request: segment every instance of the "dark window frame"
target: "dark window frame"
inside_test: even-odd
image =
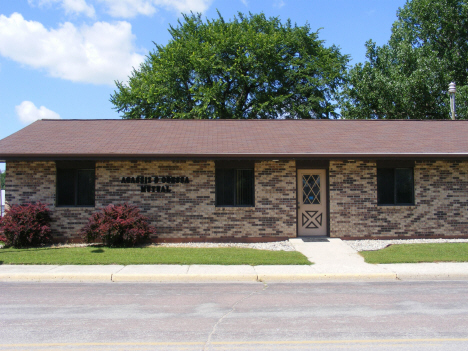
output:
[[[408,163],[391,163],[377,166],[377,206],[414,206],[415,204],[414,174],[414,166]],[[411,202],[398,202],[397,199],[399,187],[401,187],[404,185],[398,185],[397,170],[411,170],[411,185],[410,183],[411,190]],[[393,185],[393,202],[384,202],[381,198],[381,193],[382,195],[384,185],[380,183],[379,178],[379,170],[393,171],[393,180],[392,178]]]
[[[215,207],[255,207],[255,163],[248,161],[217,161],[215,164]],[[248,204],[238,204],[237,192],[240,181],[239,176],[239,171],[251,171],[250,186],[249,184],[250,190],[251,202]],[[235,177],[234,183],[229,185],[232,190],[232,204],[227,204],[220,199],[221,196],[218,190],[221,185],[220,174],[222,172],[224,173],[223,178],[228,174],[233,178]]]
[[[81,207],[86,208],[95,207],[95,193],[96,183],[95,162],[87,161],[60,161],[62,162],[56,161],[56,207]],[[91,202],[84,204],[78,204],[80,196],[79,195],[79,173],[85,171],[92,171],[92,178],[93,184],[90,196],[92,199],[92,204]],[[61,180],[59,180],[60,174],[65,171],[69,173],[69,175],[72,174],[73,190],[73,204],[69,203],[63,204],[64,200],[60,201],[60,186]]]

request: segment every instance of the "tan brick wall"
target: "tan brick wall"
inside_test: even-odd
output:
[[[56,171],[55,162],[14,162],[10,161],[6,163],[5,203],[14,205],[40,201],[41,202],[47,204],[52,211],[52,217],[53,221],[51,225],[54,238],[61,241],[65,241],[69,239],[76,240],[80,240],[79,230],[87,221],[90,215],[94,212],[94,208],[73,208],[55,207],[56,179]]]
[[[269,161],[257,162],[255,166],[255,207],[239,208],[215,207],[214,172],[214,161],[112,161],[96,163],[96,210],[112,203],[128,203],[137,205],[156,227],[160,239],[235,239],[296,236],[296,173],[294,161],[279,162]],[[414,168],[415,186],[415,206],[377,206],[376,162],[370,161],[351,161],[331,161],[329,170],[330,198],[330,233],[332,237],[468,236],[468,162],[434,161],[417,161]],[[55,162],[7,162],[6,173],[6,202],[12,204],[40,201],[48,204],[52,210],[54,221],[52,225],[54,236],[60,240],[79,240],[78,232],[95,208],[55,208]],[[121,184],[121,176],[184,176],[189,177],[190,183],[169,184],[172,193],[142,193],[138,184]]]
[[[105,161],[96,163],[96,210],[112,203],[116,204],[125,202],[137,205],[157,229],[158,239],[231,239],[275,237],[296,237],[295,207],[296,177],[294,161],[279,162],[269,161],[257,162],[255,166],[255,207],[230,208],[226,207],[215,207],[215,169],[214,162],[206,161]],[[54,236],[59,239],[79,240],[79,231],[95,208],[75,208],[55,207],[55,162],[7,162],[6,201],[11,204],[40,201],[48,204],[52,210],[54,221],[52,225]],[[168,184],[172,191],[168,193],[142,193],[139,184],[120,183],[123,176],[158,176],[189,177],[190,183]]]
[[[414,168],[415,198],[415,206],[377,206],[377,174],[376,163],[371,161],[331,161],[329,173],[330,179],[330,237],[376,237],[391,236],[395,237],[420,236],[468,236],[468,162],[436,161],[417,161]]]
[[[5,194],[5,199],[6,203],[15,204],[40,201],[50,205],[54,204],[55,200],[55,162],[13,162],[11,161],[6,163]]]
[[[294,237],[296,233],[295,212],[295,162],[258,162],[255,166],[255,207],[215,207],[215,166],[213,161],[119,161],[99,162],[96,168],[98,183],[96,191],[96,204],[99,208],[109,204],[126,202],[137,205],[157,229],[159,238],[238,238],[261,237]],[[139,185],[120,183],[122,176],[154,176],[189,177],[190,184],[169,184],[172,191],[168,193],[141,193]]]

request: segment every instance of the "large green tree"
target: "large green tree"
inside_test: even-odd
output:
[[[169,32],[172,38],[165,46],[157,45],[155,50],[149,53],[146,60],[139,68],[134,70],[128,82],[116,82],[117,88],[110,100],[123,118],[135,119],[146,118],[183,118],[200,119],[221,118],[225,119],[256,118],[330,118],[336,115],[336,95],[343,83],[348,57],[341,54],[337,46],[325,47],[317,32],[312,32],[309,25],[300,26],[292,25],[290,21],[283,23],[277,18],[266,18],[264,14],[254,14],[244,15],[239,13],[232,21],[225,21],[220,14],[218,19],[203,21],[200,14],[185,15],[176,27],[171,26]]]
[[[391,37],[388,43],[380,47],[371,41],[366,42],[368,62],[354,66],[349,73],[349,85],[344,91],[344,98],[342,102],[342,115],[347,118],[428,119],[446,119],[450,117],[448,86],[452,80],[457,84],[457,110],[458,118],[468,118],[467,100],[468,92],[468,0],[411,0],[397,11],[397,21],[393,24]]]
[[[5,176],[6,174],[0,170],[0,189],[4,190],[5,188]]]

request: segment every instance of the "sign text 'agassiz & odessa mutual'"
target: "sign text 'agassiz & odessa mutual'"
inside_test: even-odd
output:
[[[152,176],[148,177],[142,176],[138,176],[136,177],[122,177],[121,183],[127,183],[140,184],[141,191],[142,192],[148,192],[167,193],[172,191],[169,185],[147,185],[150,184],[175,184],[180,183],[189,184],[189,178],[184,176],[180,177],[166,176]],[[142,186],[141,184],[146,184]]]

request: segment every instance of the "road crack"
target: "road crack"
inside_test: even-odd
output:
[[[210,333],[206,342],[203,347],[202,351],[206,351],[210,344],[212,335],[214,334],[216,330],[218,325],[229,315],[233,312],[234,312],[237,305],[242,302],[254,295],[259,294],[266,290],[269,286],[267,284],[263,282],[263,289],[260,291],[255,291],[243,297],[234,303],[231,307],[231,309],[218,319],[218,320],[214,325]]]

